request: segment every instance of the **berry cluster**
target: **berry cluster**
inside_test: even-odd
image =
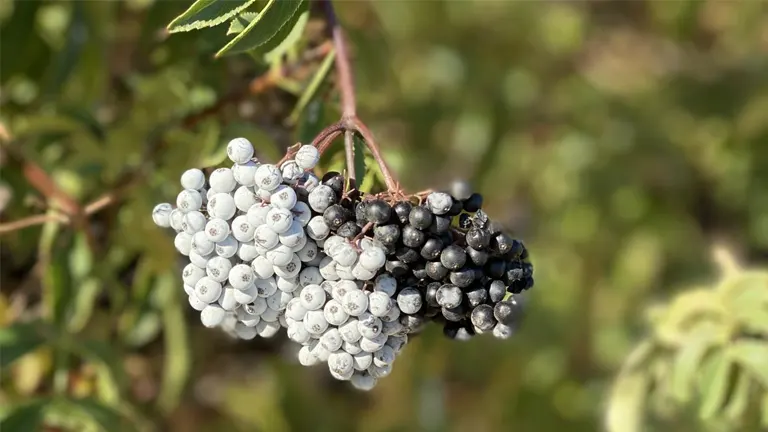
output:
[[[156,225],[175,229],[175,248],[190,260],[181,274],[191,307],[199,311],[204,326],[221,328],[238,338],[272,337],[284,326],[290,339],[302,346],[298,354],[300,363],[307,366],[326,361],[332,376],[365,391],[374,387],[377,379],[389,375],[396,356],[408,342],[408,335],[419,332],[429,320],[441,323],[447,336],[461,340],[487,331],[502,339],[510,338],[521,311],[515,295],[533,286],[532,269],[522,243],[509,237],[481,210],[483,198],[464,183],[456,183],[450,192],[431,192],[408,202],[360,196],[340,173],[330,172],[319,178],[312,172],[320,157],[317,147],[302,145],[293,158],[277,166],[256,161],[252,144],[242,137],[229,142],[226,150],[233,167],[215,169],[208,177],[199,169],[184,171],[175,207],[167,202],[156,206],[151,214]]]

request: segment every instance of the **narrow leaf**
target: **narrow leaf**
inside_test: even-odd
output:
[[[226,35],[237,34],[243,31],[251,21],[253,21],[258,15],[258,13],[252,12],[243,12],[232,19]]]
[[[257,48],[272,39],[290,20],[302,4],[304,0],[270,0],[257,17],[250,24],[222,49],[216,55],[217,58],[225,54],[232,54],[244,52]]]
[[[356,178],[356,182],[358,189],[366,176],[366,163],[365,146],[362,140],[356,135],[355,135],[353,139],[354,147],[354,163]]]
[[[185,386],[191,366],[190,361],[191,356],[185,319],[178,289],[175,283],[176,277],[169,272],[160,276],[154,288],[160,296],[164,334],[165,351],[162,381],[160,393],[157,400],[158,405],[161,410],[167,413],[174,409],[179,402]]]
[[[335,57],[335,50],[331,50],[325,58],[310,82],[302,93],[293,110],[289,116],[287,121],[289,125],[295,125],[306,108],[311,101],[315,100],[319,90],[327,77],[330,70],[331,70]]]
[[[197,0],[193,5],[169,24],[168,29],[170,33],[184,32],[202,28],[211,27],[224,23],[242,11],[256,0]]]
[[[92,315],[96,301],[101,291],[101,286],[100,281],[96,278],[89,278],[76,284],[74,291],[75,296],[71,305],[70,313],[70,317],[67,323],[67,328],[70,332],[75,333],[79,332],[84,329],[86,325],[89,321]]]
[[[613,384],[610,394],[605,419],[606,431],[611,432],[639,432],[642,428],[646,397],[650,387],[650,378],[642,369],[621,373]]]
[[[745,340],[734,343],[728,350],[728,354],[733,360],[751,373],[755,379],[759,380],[764,387],[768,387],[768,343],[760,341],[749,341]]]
[[[709,342],[699,339],[684,345],[676,354],[673,363],[671,390],[673,396],[681,402],[687,402],[691,399],[693,391],[693,386],[697,372],[710,346]]]
[[[272,63],[278,60],[296,45],[304,33],[305,28],[309,17],[308,2],[303,1],[301,6],[291,18],[272,39],[258,49],[265,52],[264,57],[267,62]]]
[[[700,407],[699,414],[702,419],[710,419],[717,415],[721,409],[727,397],[728,381],[732,364],[730,358],[720,353],[711,356],[708,360],[702,372],[701,388],[702,394],[702,402]]]
[[[45,339],[39,328],[38,323],[34,322],[32,323],[15,323],[8,327],[0,328],[0,368],[4,369],[18,359],[23,356],[33,351],[44,343]]]
[[[737,421],[743,417],[749,405],[749,401],[751,381],[749,374],[742,370],[742,371],[737,372],[738,376],[735,385],[725,409],[726,414],[732,421]]]
[[[44,419],[44,410],[47,404],[47,400],[37,400],[18,407],[12,410],[9,415],[0,421],[0,430],[5,431],[16,431],[35,432],[40,430]]]

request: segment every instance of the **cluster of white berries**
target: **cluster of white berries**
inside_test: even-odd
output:
[[[401,309],[413,309],[402,294],[393,299],[398,284],[388,273],[377,276],[386,263],[386,254],[381,246],[366,238],[354,242],[333,234],[322,213],[333,203],[333,191],[311,172],[319,160],[318,150],[310,145],[301,146],[294,158],[278,166],[256,161],[252,144],[242,137],[228,142],[227,151],[233,167],[216,169],[207,177],[199,168],[183,172],[175,207],[169,203],[158,204],[153,210],[152,219],[159,226],[176,230],[175,248],[190,260],[182,272],[182,279],[191,307],[200,312],[201,322],[207,327],[218,327],[242,339],[273,336],[284,326],[290,339],[304,346],[299,350],[299,362],[305,366],[327,361],[332,376],[341,380],[349,380],[357,389],[371,389],[379,378],[389,374],[395,357],[408,340],[398,319]]]

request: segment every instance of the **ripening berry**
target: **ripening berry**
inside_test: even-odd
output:
[[[267,252],[266,255],[267,260],[275,266],[285,266],[293,260],[294,254],[290,247],[280,244]]]
[[[367,371],[363,371],[354,373],[350,379],[350,382],[353,386],[355,388],[362,391],[370,391],[376,386],[377,382],[376,378],[372,377]]]
[[[402,290],[397,297],[397,305],[402,312],[408,314],[415,314],[422,308],[422,299],[421,295],[417,289],[408,287]]]
[[[233,177],[237,183],[244,186],[251,187],[255,185],[255,174],[260,165],[257,163],[252,161],[248,161],[242,164],[234,164],[232,168]]]
[[[427,196],[426,203],[430,211],[436,215],[442,215],[448,213],[451,208],[453,204],[453,200],[450,195],[442,192],[433,192]]]
[[[190,305],[194,310],[201,311],[205,308],[208,304],[199,299],[195,294],[188,296],[188,300]]]
[[[389,313],[392,306],[391,301],[390,303],[391,297],[384,292],[380,291],[374,291],[368,296],[369,300],[369,305],[368,307],[371,314],[377,317],[381,317],[385,316]]]
[[[441,311],[444,318],[449,321],[455,322],[459,322],[465,318],[466,312],[464,308],[463,309],[461,305],[455,308],[449,308],[443,307]]]
[[[198,210],[202,207],[202,197],[198,191],[193,189],[184,189],[178,194],[177,199],[177,208],[184,213]]]
[[[262,190],[273,191],[282,183],[282,174],[280,170],[277,166],[270,164],[261,164],[255,172],[254,180],[256,185]]]
[[[457,200],[462,201],[468,199],[472,195],[473,191],[471,186],[468,182],[460,180],[456,180],[451,184],[450,191],[451,196]]]
[[[324,221],[322,216],[314,216],[308,223],[306,227],[306,233],[311,239],[316,240],[323,240],[329,235],[330,231],[330,227]]]
[[[352,316],[359,316],[367,310],[368,304],[368,297],[364,292],[358,289],[354,289],[346,292],[341,302],[345,312]]]
[[[510,326],[516,322],[520,314],[520,306],[513,300],[508,300],[506,301],[501,301],[494,306],[493,314],[495,319],[500,323]]]
[[[344,310],[340,303],[334,299],[330,299],[323,308],[324,316],[328,323],[335,326],[339,326],[345,323],[349,317],[349,316]]]
[[[175,237],[174,241],[174,245],[177,251],[183,255],[188,256],[192,250],[191,245],[192,236],[184,232],[179,232]]]
[[[172,212],[174,209],[170,203],[162,203],[157,205],[153,208],[152,215],[153,222],[158,226],[163,228],[167,228],[171,226],[171,221],[170,217]]]
[[[300,297],[302,306],[309,311],[321,309],[326,301],[326,294],[323,288],[318,285],[308,285],[301,291]]]
[[[306,314],[303,320],[305,328],[310,334],[315,335],[320,335],[328,328],[328,323],[325,318],[322,310],[309,310]]]
[[[215,302],[221,294],[222,286],[219,282],[209,277],[202,277],[195,285],[195,296],[202,301],[209,304]]]
[[[391,347],[396,355],[400,353],[405,345],[407,344],[408,340],[408,335],[400,335],[396,336],[389,336],[385,345]]]
[[[248,139],[240,137],[242,138],[236,138],[230,141],[227,145],[227,155],[232,162],[240,164],[248,162],[254,156],[254,148]]]
[[[336,203],[337,199],[336,195],[332,188],[326,185],[319,185],[310,192],[308,198],[308,203],[311,208],[318,213],[322,213],[330,206]]]
[[[226,314],[226,312],[222,307],[217,304],[208,304],[201,312],[201,321],[204,326],[210,328],[216,327],[222,323]]]
[[[436,294],[436,299],[438,304],[443,308],[448,309],[452,309],[457,307],[461,304],[462,298],[462,293],[459,287],[449,284],[445,284],[439,288]]]
[[[271,277],[266,279],[254,279],[254,282],[253,282],[257,289],[258,296],[264,298],[268,297],[278,290],[277,283],[275,278]]]
[[[216,243],[215,248],[215,253],[219,256],[225,258],[230,258],[234,256],[237,252],[239,247],[239,243],[237,241],[232,235],[228,235],[224,240]]]
[[[368,312],[363,312],[358,318],[358,329],[362,337],[370,339],[374,338],[380,334],[382,330],[382,321],[377,317]]]
[[[411,315],[405,314],[400,316],[399,321],[404,326],[406,334],[414,333],[418,333],[422,330],[426,323],[426,318],[420,315]]]
[[[296,154],[294,159],[299,167],[305,170],[313,169],[319,161],[320,157],[319,152],[317,148],[311,145],[302,145]]]
[[[232,170],[228,168],[218,168],[211,173],[209,179],[210,190],[214,191],[216,193],[229,193],[234,190],[237,184],[234,177]]]

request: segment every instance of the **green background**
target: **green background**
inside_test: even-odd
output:
[[[246,54],[213,60],[221,35],[215,29],[169,36],[164,26],[190,5],[185,1],[13,1],[0,3],[0,119],[14,138],[13,147],[44,170],[68,193],[83,204],[121,186],[119,200],[89,218],[96,249],[90,250],[82,232],[54,223],[1,235],[0,323],[15,330],[0,355],[10,357],[11,349],[36,350],[3,368],[0,404],[6,412],[21,403],[33,414],[43,410],[47,423],[83,430],[79,418],[91,418],[110,431],[135,426],[147,430],[377,431],[444,430],[498,431],[601,430],[611,382],[633,345],[649,332],[644,311],[693,285],[712,285],[719,276],[710,256],[713,245],[724,244],[744,263],[765,266],[768,250],[768,20],[764,1],[704,1],[558,2],[512,1],[335,1],[352,50],[360,117],[373,129],[387,160],[409,192],[446,185],[454,178],[469,178],[484,195],[487,211],[525,241],[536,269],[525,326],[507,343],[484,336],[463,344],[446,341],[435,327],[410,343],[389,376],[364,395],[332,380],[326,370],[304,368],[294,362],[283,338],[236,342],[203,327],[185,300],[172,236],[153,225],[149,214],[155,203],[174,200],[183,169],[219,163],[225,143],[236,135],[250,138],[262,159],[277,161],[285,148],[338,118],[337,95],[326,84],[295,127],[285,122],[320,61],[305,62],[277,86],[258,92],[249,91],[249,82],[269,69]],[[25,179],[18,163],[4,156],[0,186],[3,222],[45,212],[46,201]],[[648,430],[703,430],[695,411],[680,407]],[[313,13],[304,37],[314,45],[324,37],[322,14]],[[715,430],[758,430],[753,422],[706,423]],[[341,144],[323,161],[325,167],[339,167]],[[50,327],[18,328],[12,324],[41,320]],[[288,59],[301,57],[302,45]]]

